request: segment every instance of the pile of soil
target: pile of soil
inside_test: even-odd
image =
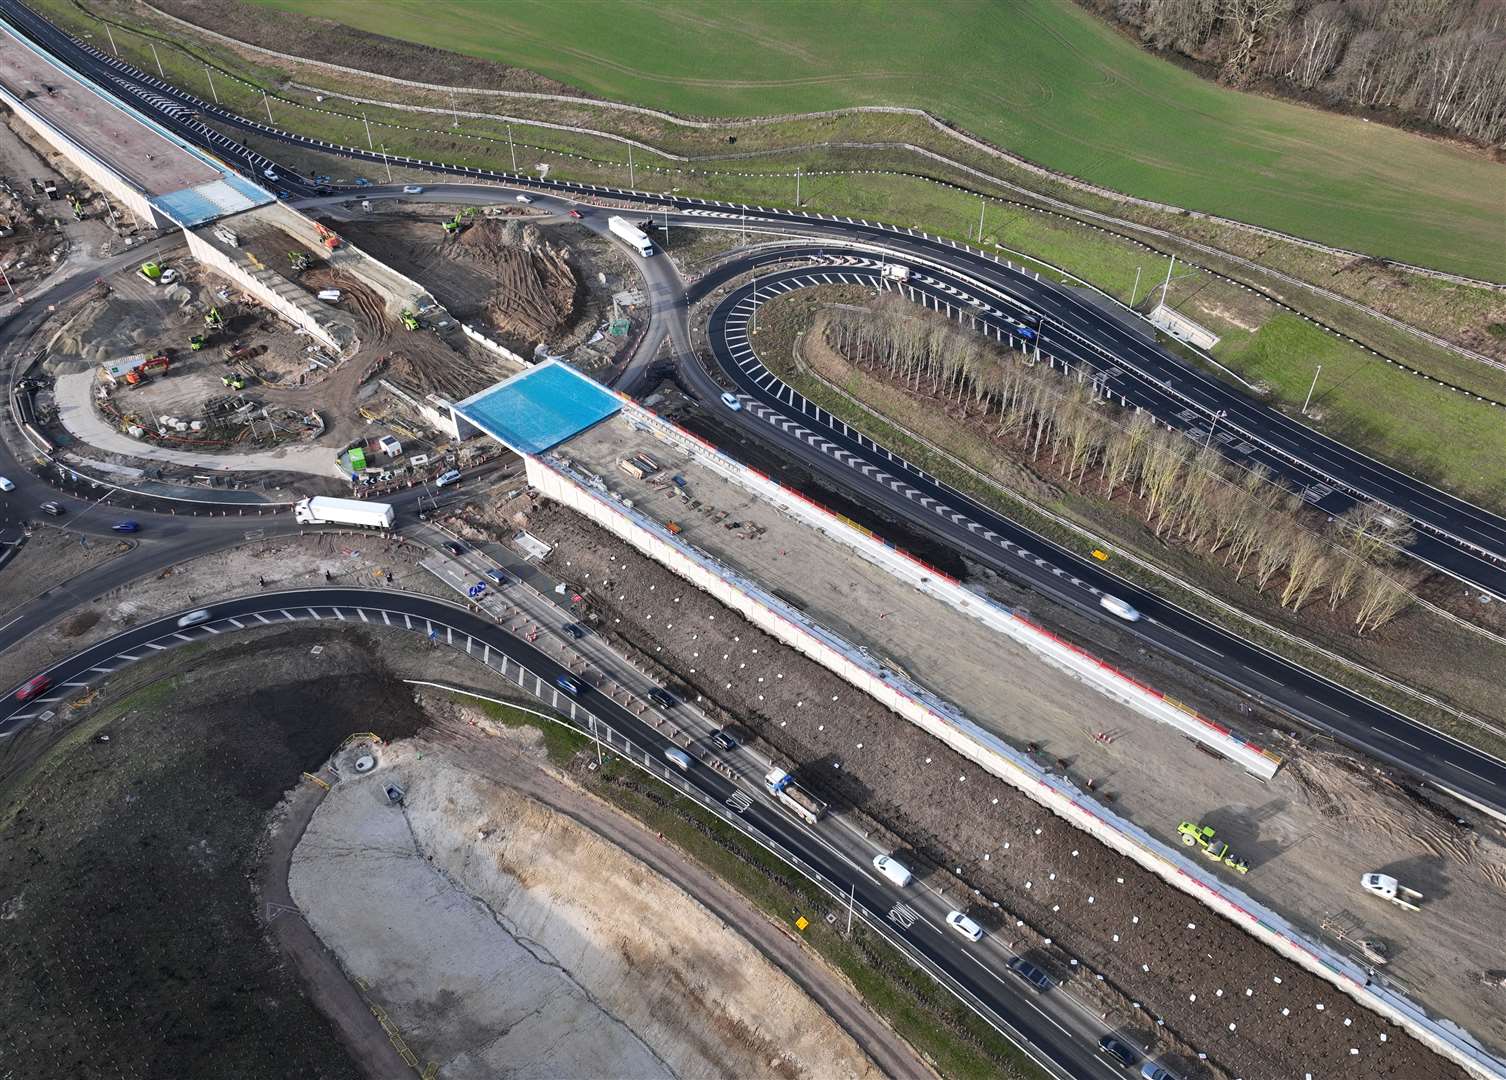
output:
[[[574,314],[577,280],[563,249],[542,241],[536,228],[522,227],[515,221],[480,220],[464,231],[453,249],[456,257],[480,264],[495,283],[483,306],[487,317],[497,329],[525,340],[539,341],[570,322]]]

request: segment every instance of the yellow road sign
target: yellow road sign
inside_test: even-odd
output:
[[[809,924],[808,920],[803,916],[799,916],[795,922],[797,929],[801,931],[805,930]]]

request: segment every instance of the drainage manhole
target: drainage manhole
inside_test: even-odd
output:
[[[374,768],[376,764],[376,758],[368,753],[357,758],[354,764],[355,770],[359,773],[363,773],[369,771]]]

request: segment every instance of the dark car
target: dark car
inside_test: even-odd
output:
[[[118,522],[110,527],[116,532],[133,533],[139,531],[139,523],[133,520],[127,520]]]
[[[710,740],[715,746],[724,751],[732,751],[737,745],[736,740],[726,730],[716,730],[710,736]]]
[[[43,512],[51,516],[62,516],[65,512],[64,507],[60,503],[53,501],[42,503],[40,508]]]
[[[570,636],[574,640],[581,640],[586,634],[585,630],[576,623],[567,623],[563,628],[564,632]]]
[[[500,571],[495,569],[490,569],[486,571],[486,576],[495,584],[499,586],[504,586],[510,583],[508,577]]]
[[[1053,986],[1051,979],[1046,973],[1034,965],[1020,958],[1016,958],[1009,961],[1007,966],[1010,970],[1029,984],[1038,992],[1045,992]]]
[[[1139,1059],[1138,1053],[1124,1041],[1115,1035],[1105,1035],[1099,1040],[1098,1049],[1103,1055],[1124,1068],[1132,1068]]]
[[[573,677],[563,674],[555,678],[555,685],[561,690],[570,696],[575,697],[579,695],[581,691],[581,685]]]
[[[449,553],[455,556],[459,556],[464,554],[465,550],[463,546],[458,543],[452,541],[446,542],[444,546]]]
[[[50,679],[44,675],[39,675],[30,680],[19,689],[15,696],[18,702],[28,701],[46,691],[51,685]]]
[[[656,687],[649,690],[647,696],[656,704],[665,709],[672,708],[678,703],[676,698],[668,691],[662,688]]]

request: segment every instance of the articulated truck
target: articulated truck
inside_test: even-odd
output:
[[[316,496],[300,500],[294,505],[295,520],[300,524],[328,524],[351,525],[369,528],[392,529],[395,519],[395,512],[392,504],[330,497]]]
[[[611,232],[634,248],[642,256],[646,258],[653,255],[654,249],[650,238],[639,228],[622,216],[611,216],[608,222]]]
[[[828,809],[828,804],[817,798],[799,785],[791,774],[782,768],[775,767],[766,776],[766,788],[783,806],[808,824],[815,825]]]

